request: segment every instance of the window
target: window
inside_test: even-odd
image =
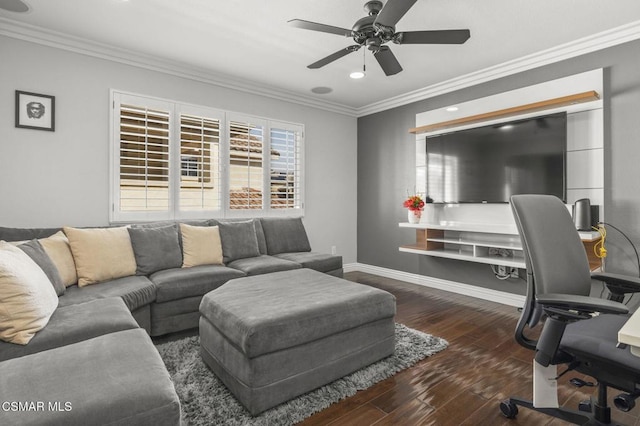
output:
[[[120,106],[119,129],[119,209],[124,212],[149,211],[166,211],[169,206],[169,114],[167,110],[123,104]]]
[[[112,126],[111,187],[112,208],[110,216],[112,222],[166,219],[303,214],[303,127],[296,124],[277,122],[255,117],[249,117],[208,108],[113,91],[112,95],[113,103]]]
[[[219,113],[212,111],[209,115],[205,110],[197,114],[184,112],[180,114],[180,173],[179,206],[180,212],[219,212],[221,208],[220,159],[220,134],[222,117]]]
[[[297,203],[301,196],[301,169],[296,165],[301,164],[302,159],[301,146],[301,140],[302,132],[300,128],[283,124],[272,123],[270,130],[270,139],[271,145],[270,156],[271,160],[269,185],[270,183],[270,195],[269,204],[271,209],[291,209],[297,207]]]
[[[264,130],[264,122],[246,119],[242,121],[230,120],[229,125],[229,206],[230,210],[263,209],[264,169],[265,160],[263,154],[265,145]]]

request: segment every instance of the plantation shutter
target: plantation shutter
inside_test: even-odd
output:
[[[119,187],[119,212],[168,212],[170,204],[169,181],[169,169],[170,153],[169,148],[170,126],[170,114],[168,110],[123,103],[119,105],[119,149],[118,153],[119,169],[118,181]]]
[[[121,92],[112,91],[110,166],[110,221],[114,223],[159,220],[193,219],[266,215],[299,215],[304,213],[304,173],[303,125],[279,122],[227,112],[206,107]]]
[[[180,113],[180,171],[179,204],[181,211],[217,211],[221,210],[220,158],[221,116],[213,117],[207,115]]]
[[[297,209],[302,208],[302,128],[298,126],[276,123],[271,123],[270,132],[270,144],[271,148],[270,165],[270,193],[269,204],[271,209]]]
[[[264,164],[264,133],[265,125],[259,120],[237,120],[231,119],[229,125],[229,210],[254,210],[263,208]]]

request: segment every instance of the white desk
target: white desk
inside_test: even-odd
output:
[[[640,357],[640,309],[638,309],[618,332],[618,342],[629,345],[632,354]]]

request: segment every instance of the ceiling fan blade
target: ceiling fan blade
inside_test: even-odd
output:
[[[361,45],[352,45],[338,51],[322,59],[307,66],[307,68],[314,69],[320,68],[334,61],[360,49]]]
[[[294,19],[287,22],[292,26],[298,28],[328,33],[335,34],[348,37],[351,37],[352,31],[349,29],[342,28],[323,24],[304,20]]]
[[[418,0],[388,0],[382,9],[378,14],[374,22],[376,24],[388,27],[394,27],[397,23],[416,2]]]
[[[374,53],[376,59],[386,75],[388,76],[397,74],[403,70],[401,66],[392,52],[388,46],[381,46],[379,51]]]
[[[394,41],[399,44],[464,44],[470,37],[470,32],[467,28],[460,30],[446,30],[424,31],[418,31],[400,32],[396,34]]]

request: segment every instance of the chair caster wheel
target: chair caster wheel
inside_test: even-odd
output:
[[[507,418],[512,419],[516,417],[518,413],[518,407],[513,403],[509,400],[506,400],[500,403],[500,409],[503,415]]]
[[[582,400],[584,401],[580,401],[578,406],[578,410],[582,412],[588,412],[588,413],[592,412],[592,408],[591,401],[589,400]]]

